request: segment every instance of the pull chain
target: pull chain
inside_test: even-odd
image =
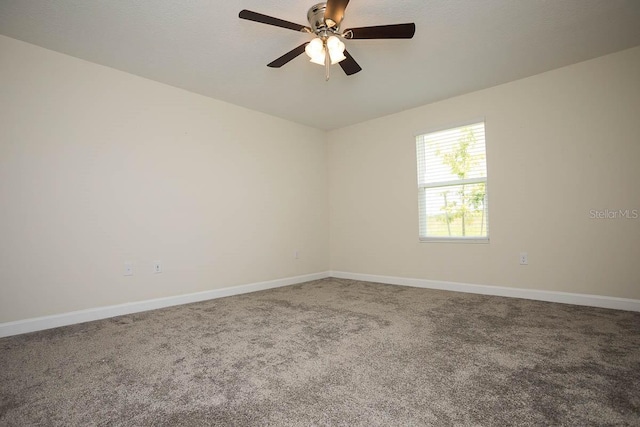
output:
[[[326,41],[325,44],[325,81],[328,81],[330,77],[330,71],[331,61],[328,48],[326,46]]]

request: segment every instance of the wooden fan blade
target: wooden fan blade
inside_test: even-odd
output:
[[[403,24],[399,24],[376,26],[354,28],[345,30],[344,34],[351,32],[352,36],[346,38],[353,39],[410,39],[414,36],[416,27],[414,23],[407,23]]]
[[[339,25],[342,21],[344,17],[344,13],[347,6],[350,0],[329,0],[326,2],[325,19],[325,23],[330,26],[334,26],[329,24],[331,23],[327,23],[328,19],[332,21],[334,25]]]
[[[277,68],[281,67],[295,58],[304,52],[305,48],[308,43],[304,43],[297,47],[278,58],[267,65],[268,67]]]
[[[265,15],[255,12],[247,10],[242,10],[239,14],[239,18],[270,25],[293,30],[298,31],[302,31],[311,30],[308,27],[280,19]]]
[[[352,75],[362,70],[360,66],[350,54],[345,49],[344,54],[346,58],[343,61],[339,62],[339,64],[347,76],[348,75]]]

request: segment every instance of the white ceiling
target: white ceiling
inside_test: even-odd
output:
[[[325,83],[323,67],[309,63],[304,54],[278,70],[265,65],[310,38],[307,34],[239,19],[239,10],[246,9],[306,25],[306,12],[315,1],[287,0],[134,0],[0,0],[0,34],[235,104],[322,129],[334,129],[454,96],[489,87],[628,48],[640,45],[640,0],[409,0],[398,2],[390,0],[350,0],[342,28],[398,23],[416,22],[417,30],[413,40],[348,40],[347,48],[364,70],[348,78],[337,65],[333,66],[331,80]]]

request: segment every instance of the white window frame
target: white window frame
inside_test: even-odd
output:
[[[419,207],[418,223],[419,231],[418,236],[420,242],[475,243],[489,243],[489,217],[488,200],[489,196],[488,175],[488,160],[486,140],[486,120],[482,118],[477,119],[451,125],[428,130],[414,135],[416,143],[416,158],[418,190],[418,201]],[[474,125],[479,123],[483,123],[485,134],[484,148],[485,154],[486,168],[484,177],[446,181],[432,182],[421,182],[421,176],[424,176],[424,170],[421,170],[421,163],[420,159],[425,157],[425,143],[418,140],[428,134]],[[438,188],[461,185],[473,184],[484,183],[485,187],[486,223],[486,236],[428,236],[426,228],[426,201],[424,197],[425,190],[429,188]]]

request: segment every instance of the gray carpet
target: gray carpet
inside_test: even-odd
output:
[[[362,425],[488,425],[640,425],[640,313],[394,286],[346,280],[326,279],[304,284],[0,339],[0,426],[58,425],[63,426],[186,426],[219,425],[251,426]]]

